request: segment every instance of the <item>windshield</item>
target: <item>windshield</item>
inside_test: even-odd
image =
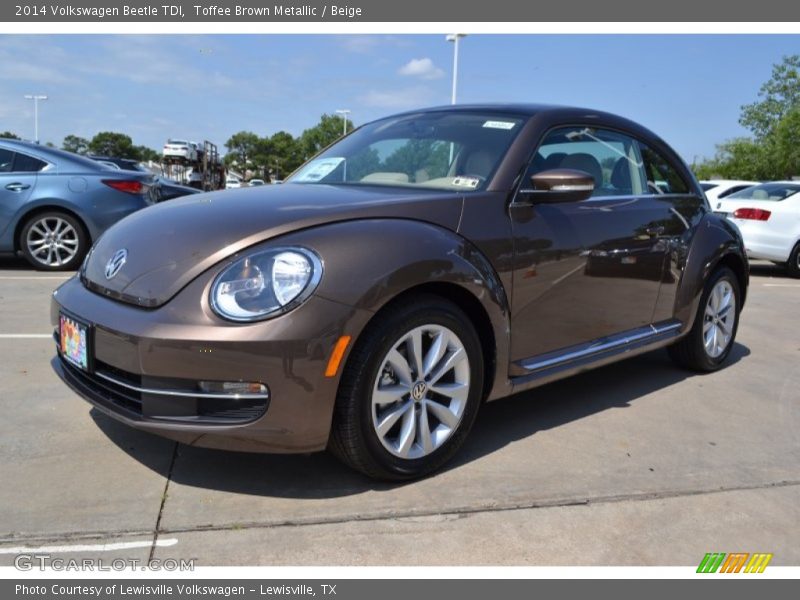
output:
[[[287,183],[397,186],[465,191],[476,191],[484,188],[496,170],[511,143],[521,129],[523,118],[514,116],[456,112],[429,112],[390,118],[371,123],[357,130],[304,165],[288,179]]]
[[[754,200],[781,201],[800,191],[800,184],[782,183],[768,183],[750,187],[730,195],[725,199],[732,200]]]
[[[716,187],[718,187],[718,184],[714,183],[706,182],[700,182],[700,185],[703,191],[708,191]]]

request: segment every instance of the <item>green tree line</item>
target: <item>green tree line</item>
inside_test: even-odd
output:
[[[770,79],[761,86],[756,102],[742,106],[739,122],[751,132],[751,136],[735,138],[717,145],[715,156],[692,166],[699,180],[717,177],[732,179],[761,180],[789,179],[800,174],[800,55],[785,56],[780,63],[774,65]]]
[[[223,159],[226,166],[243,173],[249,172],[261,177],[281,179],[293,171],[304,162],[341,137],[344,125],[341,116],[323,114],[317,124],[303,131],[298,138],[283,130],[263,137],[251,131],[241,131],[231,136],[224,144],[227,152]],[[75,153],[117,157],[143,161],[159,161],[162,155],[149,147],[134,144],[131,137],[123,133],[106,131],[98,133],[90,139],[75,135],[68,135],[62,140],[61,149]],[[0,132],[0,137],[19,139],[12,131]],[[353,123],[347,120],[347,131],[353,130]]]
[[[316,125],[303,131],[297,138],[285,131],[280,131],[271,135],[262,136],[250,131],[241,131],[231,136],[224,144],[227,152],[223,160],[226,166],[242,173],[250,172],[259,177],[281,179],[292,172],[304,162],[341,137],[344,125],[341,117],[324,113]],[[347,124],[348,131],[354,127],[348,119]]]

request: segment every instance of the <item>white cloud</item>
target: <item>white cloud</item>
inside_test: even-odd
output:
[[[415,77],[426,80],[439,79],[445,75],[444,71],[440,68],[436,66],[430,58],[427,57],[418,59],[412,59],[397,71],[401,75]]]

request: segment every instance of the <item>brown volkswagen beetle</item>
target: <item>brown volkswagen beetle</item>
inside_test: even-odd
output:
[[[459,449],[474,422],[481,403],[666,345],[678,365],[703,372],[721,368],[732,348],[748,284],[748,262],[738,230],[709,211],[702,189],[676,153],[653,133],[626,119],[593,110],[535,105],[465,105],[408,112],[364,125],[302,166],[285,184],[194,195],[141,210],[112,227],[95,244],[78,274],[53,293],[52,314],[59,356],[54,364],[65,382],[98,409],[131,426],[193,445],[245,451],[287,453],[330,449],[348,464],[373,478],[416,478],[438,469]]]

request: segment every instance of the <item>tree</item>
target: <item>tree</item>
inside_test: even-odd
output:
[[[63,150],[79,154],[86,154],[89,148],[89,140],[82,137],[70,134],[63,139],[62,146]]]
[[[320,119],[319,123],[313,127],[305,130],[300,137],[300,143],[304,159],[310,158],[343,136],[343,122],[341,117],[336,115],[323,114]],[[352,122],[348,120],[347,125],[348,131],[353,128]]]
[[[294,171],[303,161],[303,151],[302,153],[300,142],[290,134],[284,131],[279,131],[271,136],[268,141],[269,152],[266,158],[268,162],[264,163],[274,179],[282,179],[287,175]]]
[[[122,133],[110,132],[100,132],[93,137],[88,146],[88,149],[92,154],[138,160],[138,155],[136,150],[130,137]]]
[[[800,55],[784,56],[781,63],[773,65],[771,78],[761,86],[758,96],[763,99],[754,103],[742,106],[740,120],[740,124],[752,131],[757,140],[763,140],[773,131],[782,118],[794,108],[800,106]]]
[[[800,55],[784,56],[781,63],[773,65],[771,78],[761,86],[759,93],[760,100],[742,107],[740,123],[753,132],[754,138],[737,138],[718,145],[714,158],[692,167],[699,178],[723,177],[727,178],[761,180],[789,178],[800,174]]]
[[[141,161],[145,162],[150,161],[157,162],[161,159],[161,155],[154,150],[146,146],[142,145],[134,146],[135,155],[136,153],[135,159]]]
[[[699,179],[708,179],[716,177],[730,179],[741,179],[754,180],[774,178],[774,172],[775,166],[772,160],[770,149],[767,144],[757,142],[749,138],[737,138],[717,145],[717,151],[714,158],[694,167],[695,173]]]
[[[12,139],[16,140],[20,140],[21,138],[14,133],[13,133],[9,131],[4,131],[0,133],[0,138]]]
[[[771,154],[775,165],[776,179],[788,179],[800,173],[800,105],[789,111],[774,128],[770,146],[772,150]]]
[[[384,161],[383,170],[391,172],[402,172],[407,174],[410,181],[415,181],[418,171],[424,170],[430,178],[444,177],[448,172],[450,144],[443,142],[433,142],[423,139],[414,139],[399,147]]]
[[[226,166],[230,168],[235,168],[245,175],[247,170],[253,170],[253,156],[257,154],[260,138],[254,133],[246,131],[241,131],[231,136],[224,144],[228,151],[223,160]]]

